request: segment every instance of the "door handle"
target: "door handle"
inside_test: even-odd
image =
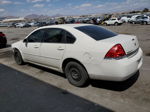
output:
[[[33,48],[40,48],[38,47],[34,46],[36,47]]]
[[[57,50],[64,50],[64,48],[60,47],[58,47]]]
[[[34,48],[39,48],[39,47],[35,45]]]

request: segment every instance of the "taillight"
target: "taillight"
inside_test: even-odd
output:
[[[0,32],[0,37],[5,37],[5,34],[1,33]]]
[[[121,44],[117,44],[111,48],[107,53],[105,56],[105,58],[119,58],[125,56],[126,54]]]

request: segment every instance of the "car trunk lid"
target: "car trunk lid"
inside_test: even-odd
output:
[[[113,37],[108,39],[101,40],[101,42],[109,43],[113,45],[111,46],[113,46],[117,44],[121,44],[127,55],[128,55],[134,52],[139,48],[139,44],[137,39],[136,36],[130,35],[119,34],[119,35]]]

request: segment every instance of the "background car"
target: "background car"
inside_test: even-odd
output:
[[[123,23],[120,19],[116,18],[112,18],[106,21],[105,22],[106,25],[116,25],[114,26],[121,25]]]
[[[135,24],[139,23],[142,16],[143,15],[134,15],[129,19],[129,23],[134,24]]]
[[[140,24],[141,24],[145,25],[150,24],[150,17],[148,16],[143,16],[141,20],[140,19]]]
[[[37,24],[37,28],[38,27],[46,26],[48,24],[45,22],[38,22]]]
[[[15,26],[17,28],[23,28],[25,24],[26,23],[16,23]]]
[[[6,47],[7,43],[6,35],[2,32],[0,32],[0,47]]]
[[[27,23],[16,23],[15,26],[16,28],[20,28],[31,27],[31,25]]]
[[[124,23],[128,23],[131,18],[131,17],[132,16],[129,15],[121,17],[121,21],[126,22]]]
[[[143,53],[139,45],[138,41],[136,37],[132,35],[128,35],[118,34],[105,29],[101,27],[96,25],[84,24],[67,24],[65,25],[54,25],[42,27],[35,30],[28,35],[25,39],[15,43],[12,46],[16,63],[20,65],[24,63],[24,62],[28,62],[36,64],[42,66],[47,67],[60,72],[65,73],[67,78],[70,83],[76,86],[83,86],[87,84],[90,79],[95,79],[115,81],[123,81],[127,79],[136,73],[140,68],[142,64],[142,55]]]

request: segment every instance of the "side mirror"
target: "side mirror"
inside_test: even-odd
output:
[[[26,43],[27,41],[27,39],[24,39],[23,42]]]
[[[27,47],[28,40],[26,39],[24,39],[23,42],[24,42],[26,47]]]

